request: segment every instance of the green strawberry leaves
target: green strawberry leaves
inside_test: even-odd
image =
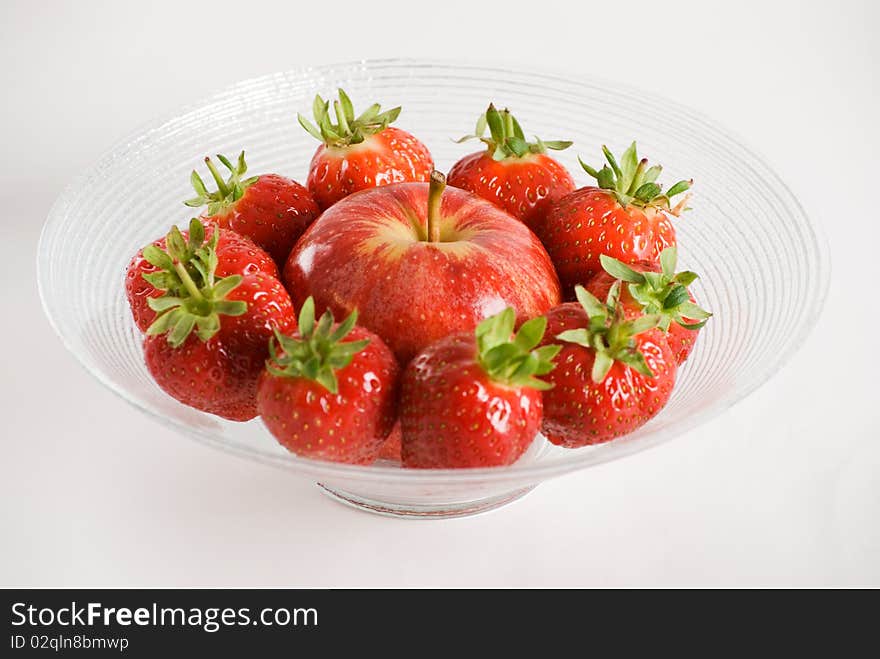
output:
[[[482,321],[475,330],[478,363],[493,381],[513,387],[526,387],[542,390],[550,389],[553,385],[538,378],[549,373],[555,367],[553,360],[561,349],[560,345],[548,345],[537,348],[545,332],[547,321],[543,316],[527,320],[514,335],[515,315],[513,308],[509,307],[503,311]]]
[[[354,106],[348,95],[340,88],[338,92],[338,100],[333,101],[333,115],[331,116],[329,101],[325,101],[320,95],[316,95],[312,106],[314,124],[300,112],[297,116],[300,125],[313,137],[328,146],[343,147],[360,143],[368,136],[382,131],[397,119],[401,111],[399,106],[383,112],[380,105],[376,103],[370,106],[359,116],[355,116]],[[332,123],[335,117],[336,123]]]
[[[195,328],[199,340],[207,341],[219,331],[221,324],[220,315],[237,316],[247,312],[246,302],[226,300],[228,294],[241,283],[242,277],[238,275],[217,279],[215,273],[218,263],[216,251],[219,239],[219,230],[214,229],[211,238],[206,241],[204,225],[194,217],[189,225],[189,236],[187,241],[175,225],[166,236],[166,252],[152,244],[143,249],[144,259],[160,270],[153,273],[143,274],[143,278],[157,289],[164,291],[162,296],[147,299],[147,304],[158,314],[145,333],[150,336],[165,334],[170,345],[175,348],[183,344]]]
[[[687,208],[688,196],[674,206],[670,199],[689,190],[694,182],[682,180],[676,183],[664,193],[661,185],[655,182],[662,171],[661,165],[648,166],[647,159],[638,159],[636,143],[632,142],[621,156],[619,162],[608,148],[603,145],[602,150],[607,162],[601,169],[596,169],[587,164],[579,157],[578,159],[583,169],[591,176],[596,179],[600,188],[608,190],[613,193],[621,205],[626,206],[630,204],[641,207],[653,207],[677,216]]]
[[[230,173],[229,177],[224,180],[210,157],[205,158],[206,165],[217,186],[217,190],[213,192],[209,191],[203,180],[195,169],[191,172],[190,182],[198,196],[187,200],[183,203],[189,207],[201,207],[207,205],[207,215],[215,215],[224,211],[240,199],[247,188],[258,180],[258,176],[243,178],[247,171],[244,150],[239,155],[235,165],[224,155],[218,153],[217,157]]]
[[[672,321],[687,329],[695,330],[703,327],[712,314],[691,302],[687,287],[699,277],[696,273],[689,271],[675,272],[677,260],[677,250],[674,246],[664,249],[660,256],[661,272],[639,272],[618,260],[606,255],[601,255],[600,259],[603,269],[617,279],[627,284],[629,293],[642,307],[645,314],[657,314],[661,316],[659,327],[667,332]]]
[[[526,141],[522,128],[514,116],[506,109],[499,111],[491,103],[486,111],[478,118],[474,134],[466,135],[454,141],[461,143],[473,139],[478,139],[487,145],[488,151],[494,160],[502,161],[508,158],[520,158],[533,153],[545,153],[549,150],[563,150],[571,146],[573,142],[560,140],[544,141],[537,137],[532,143]],[[483,137],[487,128],[491,131],[489,137]]]
[[[634,337],[658,326],[661,318],[659,314],[645,315],[630,321],[624,321],[619,304],[620,283],[615,281],[604,304],[580,285],[575,288],[576,297],[589,318],[588,327],[566,330],[555,337],[559,340],[583,346],[594,352],[594,360],[591,377],[595,383],[602,383],[616,360],[621,362],[641,374],[650,377],[655,377],[643,355],[638,349]]]
[[[332,394],[338,394],[337,371],[349,365],[356,354],[364,349],[371,342],[367,339],[356,341],[342,341],[355,327],[357,319],[357,310],[353,311],[345,320],[334,328],[334,317],[328,309],[316,322],[314,300],[309,296],[301,308],[298,321],[298,337],[285,336],[276,329],[274,340],[270,340],[269,347],[270,358],[267,362],[267,372],[280,377],[305,378],[319,383]],[[277,341],[280,351],[274,346]]]

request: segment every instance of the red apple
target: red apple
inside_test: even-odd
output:
[[[404,364],[424,347],[455,331],[472,331],[480,321],[510,306],[516,310],[519,321],[540,315],[560,302],[560,285],[549,256],[535,235],[524,225],[494,205],[469,192],[446,186],[444,176],[434,171],[430,183],[399,183],[355,193],[330,207],[303,235],[286,263],[283,277],[297,307],[311,294],[320,313],[329,308],[338,318],[358,309],[360,324],[379,335]]]

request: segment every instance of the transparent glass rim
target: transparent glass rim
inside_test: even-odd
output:
[[[705,114],[660,94],[593,75],[575,77],[540,68],[514,69],[502,64],[472,64],[462,60],[446,59],[386,58],[303,66],[251,78],[233,84],[216,93],[142,124],[107,150],[87,169],[68,184],[53,204],[42,229],[37,250],[37,284],[42,306],[52,328],[64,345],[90,374],[130,405],[165,425],[210,446],[263,463],[291,470],[316,480],[340,480],[382,483],[448,485],[537,482],[615,460],[655,447],[687,432],[728,410],[770,380],[803,345],[818,320],[827,298],[830,282],[831,263],[828,242],[822,227],[811,219],[788,186],[768,163],[767,159],[740,136]],[[335,70],[353,67],[383,68],[392,67],[452,68],[462,72],[499,75],[529,75],[564,84],[590,86],[658,104],[700,123],[742,150],[778,193],[781,201],[806,231],[813,254],[810,260],[816,284],[811,308],[805,311],[798,329],[784,349],[764,363],[762,371],[754,376],[750,385],[670,428],[657,429],[647,436],[625,437],[594,447],[565,461],[548,464],[516,464],[505,467],[461,469],[404,469],[379,465],[361,466],[314,460],[290,454],[275,454],[229,444],[219,440],[209,432],[168,418],[145,406],[85,360],[66,338],[47,298],[48,274],[39,256],[65,215],[69,202],[86,182],[152,132],[204,110],[249,88],[259,86],[282,76],[330,75]]]

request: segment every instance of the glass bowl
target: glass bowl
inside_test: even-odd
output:
[[[785,185],[760,157],[706,117],[653,94],[602,81],[438,61],[389,60],[303,68],[242,82],[172,117],[151,123],[117,146],[64,191],[49,214],[38,249],[38,280],[45,311],[64,344],[96,378],[142,412],[204,443],[289,470],[291,474],[313,480],[340,501],[377,513],[420,518],[460,516],[488,510],[520,497],[542,481],[657,446],[727,409],[772,376],[802,343],[820,313],[828,283],[829,263],[824,240]],[[681,266],[702,274],[692,289],[702,305],[715,313],[680,373],[672,398],[661,414],[637,432],[608,444],[574,450],[558,448],[538,437],[527,454],[511,467],[465,470],[405,470],[390,462],[361,467],[302,459],[283,450],[257,419],[245,424],[228,422],[183,406],[164,394],[151,380],[142,361],[141,338],[132,321],[123,292],[123,277],[130,255],[176,223],[186,223],[192,213],[181,202],[191,196],[189,173],[206,154],[246,152],[251,173],[276,172],[304,181],[316,142],[297,125],[296,112],[309,112],[314,94],[331,95],[342,85],[360,108],[376,100],[385,107],[404,106],[397,125],[414,133],[428,145],[443,171],[478,145],[457,145],[450,140],[471,131],[476,118],[490,100],[513,109],[523,125],[545,139],[573,139],[576,146],[557,155],[581,186],[589,181],[576,162],[577,153],[593,164],[601,161],[600,144],[607,144],[617,153],[637,138],[641,154],[663,164],[665,182],[694,177],[693,210],[677,221]]]

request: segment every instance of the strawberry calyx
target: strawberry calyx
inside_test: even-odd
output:
[[[584,170],[598,182],[599,187],[612,193],[623,206],[633,205],[644,208],[651,207],[659,209],[676,216],[688,209],[687,205],[690,195],[683,197],[676,205],[672,205],[671,198],[688,191],[693,184],[692,180],[680,180],[664,193],[661,185],[655,182],[662,171],[661,165],[648,166],[648,160],[638,158],[635,140],[624,152],[618,161],[607,147],[603,145],[602,150],[608,163],[598,170],[588,165],[579,157],[579,161]]]
[[[660,255],[661,272],[639,272],[618,260],[606,255],[601,255],[600,259],[603,269],[612,276],[621,281],[627,283],[630,295],[639,303],[646,314],[660,314],[659,326],[664,332],[668,332],[670,324],[674,322],[686,329],[695,330],[703,327],[712,314],[691,301],[687,287],[699,277],[696,273],[689,271],[675,272],[677,257],[677,248],[668,246]]]
[[[364,349],[370,343],[369,339],[343,342],[344,338],[353,330],[357,320],[357,310],[353,311],[343,322],[334,327],[334,317],[328,309],[316,323],[314,299],[310,296],[303,304],[298,319],[298,337],[282,335],[276,328],[274,338],[269,344],[270,357],[266,365],[268,372],[278,377],[304,378],[317,382],[333,394],[338,394],[338,383],[335,372],[349,365],[356,354]],[[277,341],[280,351],[274,346]]]
[[[328,146],[337,147],[345,147],[363,142],[366,137],[381,132],[396,120],[402,109],[398,106],[382,113],[380,104],[374,103],[358,116],[355,115],[354,108],[349,96],[340,88],[338,92],[338,100],[333,101],[333,114],[337,120],[334,124],[330,111],[330,102],[323,99],[320,95],[316,95],[313,104],[314,124],[299,112],[297,116],[300,125],[311,135]]]
[[[241,283],[243,276],[237,275],[216,279],[215,272],[218,264],[217,249],[220,231],[214,227],[211,238],[206,241],[204,227],[198,219],[193,218],[190,223],[188,240],[184,238],[176,225],[166,235],[166,251],[152,244],[143,249],[143,258],[160,270],[141,276],[157,289],[165,291],[164,295],[147,299],[149,307],[158,314],[145,333],[151,336],[166,334],[170,345],[175,348],[183,344],[194,329],[200,340],[207,341],[219,331],[221,323],[220,315],[237,316],[247,313],[247,305],[244,301],[226,300],[227,295]]]
[[[247,171],[244,150],[238,156],[237,162],[234,166],[228,158],[221,154],[217,154],[217,158],[230,172],[228,179],[224,180],[210,157],[205,157],[204,161],[218,189],[212,192],[208,190],[203,180],[195,169],[191,172],[190,183],[198,195],[184,202],[187,207],[199,207],[207,205],[207,212],[209,216],[224,212],[242,197],[246,189],[258,180],[258,176],[242,178]]]
[[[478,139],[487,145],[487,151],[495,161],[502,161],[509,158],[521,158],[531,154],[543,154],[550,150],[563,150],[573,145],[572,141],[562,140],[544,141],[536,136],[534,142],[526,141],[522,128],[516,119],[508,109],[498,111],[491,102],[487,110],[478,118],[474,134],[466,135],[455,142],[462,143],[471,139]],[[488,137],[484,136],[487,126],[490,132]]]
[[[644,315],[632,320],[625,320],[619,303],[620,281],[612,286],[604,303],[600,301],[580,285],[574,287],[578,301],[588,316],[589,322],[588,327],[566,330],[556,336],[559,340],[579,345],[593,350],[595,355],[591,375],[592,380],[596,383],[602,383],[616,360],[644,375],[650,377],[655,377],[644,357],[638,348],[634,337],[658,326],[661,319],[659,314]]]
[[[513,307],[508,307],[503,311],[482,321],[475,330],[477,346],[477,361],[491,380],[510,387],[527,387],[539,390],[548,390],[554,385],[536,377],[549,373],[555,366],[553,360],[563,346],[553,344],[536,348],[543,337],[547,323],[546,317],[542,316],[525,321],[514,336],[515,314]]]

